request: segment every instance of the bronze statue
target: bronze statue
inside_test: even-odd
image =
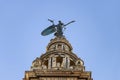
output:
[[[65,24],[60,21],[57,22],[60,22],[56,25],[55,25],[53,20],[48,19],[51,23],[52,21],[52,25],[47,28],[44,30],[43,30],[41,34],[44,36],[48,35],[54,32],[56,33],[54,35],[58,37],[64,36],[63,35],[63,28],[66,28],[64,27],[71,23],[75,22],[76,21],[72,21],[66,24]]]

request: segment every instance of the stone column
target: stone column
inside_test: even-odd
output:
[[[48,69],[51,69],[52,65],[51,61],[52,63],[51,58],[51,56],[48,61]]]
[[[70,60],[68,56],[66,59],[66,64],[67,62],[66,67],[67,68],[69,68],[70,64]]]
[[[65,68],[66,62],[66,57],[64,57],[61,65],[62,68]]]
[[[56,57],[52,57],[52,67],[56,67]]]

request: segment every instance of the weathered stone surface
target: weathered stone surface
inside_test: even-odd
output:
[[[89,71],[85,71],[85,68],[83,60],[77,57],[72,51],[72,47],[68,40],[67,41],[65,37],[55,37],[55,38],[51,40],[47,47],[46,53],[35,59],[32,64],[31,69],[32,70],[28,71],[25,72],[25,76],[23,80],[92,80],[91,76],[91,72]]]

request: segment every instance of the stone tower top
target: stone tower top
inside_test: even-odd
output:
[[[85,68],[83,60],[77,57],[76,54],[73,53],[72,50],[73,49],[71,45],[68,40],[64,37],[62,29],[67,25],[75,21],[68,22],[70,23],[64,25],[63,23],[59,21],[59,24],[55,25],[52,20],[48,20],[51,21],[53,24],[53,25],[52,25],[47,28],[41,33],[43,36],[48,35],[52,33],[54,33],[55,37],[55,38],[50,40],[50,42],[47,46],[46,48],[46,52],[39,57],[36,58],[32,63],[32,65],[30,71],[26,71],[25,74],[25,78],[24,76],[23,80],[94,80],[91,77],[91,73],[90,71],[86,71]]]
[[[32,64],[31,69],[32,70],[38,70],[36,69],[45,70],[73,70],[71,71],[76,70],[84,71],[85,70],[84,63],[81,59],[76,56],[72,51],[72,47],[68,40],[67,41],[65,37],[55,37],[55,38],[50,40],[50,42],[47,47],[46,53],[42,55],[38,58],[35,59]]]

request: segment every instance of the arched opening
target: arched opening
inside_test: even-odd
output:
[[[75,65],[75,64],[71,59],[70,62],[70,68],[71,66],[74,67]]]
[[[63,59],[63,57],[59,56],[56,58],[57,67],[60,67],[62,63]]]
[[[48,60],[44,61],[44,65],[47,69],[48,67]]]

